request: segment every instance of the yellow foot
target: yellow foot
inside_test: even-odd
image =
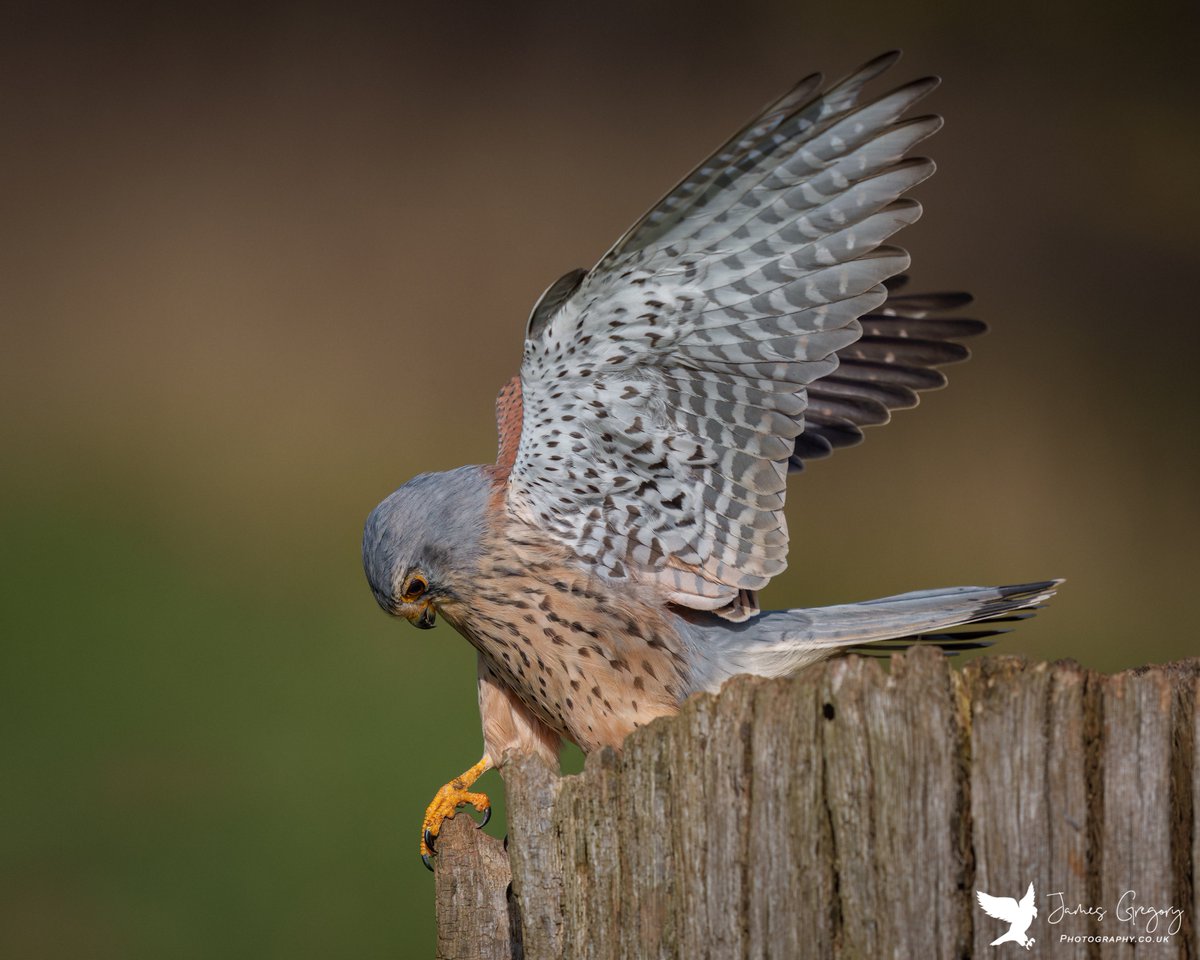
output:
[[[421,858],[426,867],[432,871],[431,856],[434,852],[435,843],[443,822],[454,817],[458,808],[470,804],[484,816],[478,825],[481,829],[490,819],[491,805],[486,795],[468,791],[471,785],[493,765],[491,759],[485,754],[481,760],[461,775],[440,788],[425,812],[420,845]]]

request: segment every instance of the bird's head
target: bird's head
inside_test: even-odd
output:
[[[461,596],[478,565],[480,541],[486,525],[486,509],[491,482],[479,467],[464,467],[449,472],[416,476],[385,499],[373,510],[366,521],[362,548],[365,574],[378,604],[389,614],[403,617],[420,628],[433,627],[437,610],[453,603]]]

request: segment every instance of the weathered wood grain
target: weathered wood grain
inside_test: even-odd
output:
[[[825,799],[833,824],[834,861],[841,914],[841,945],[850,957],[912,956],[960,958],[969,942],[969,915],[962,905],[968,857],[961,825],[967,813],[960,768],[961,737],[951,676],[939,651],[917,650],[894,662],[891,674],[885,674],[876,659],[847,658],[830,664],[823,684]]]
[[[1191,767],[1192,845],[1190,864],[1184,867],[1184,875],[1191,879],[1192,897],[1180,897],[1185,910],[1190,900],[1191,906],[1188,916],[1190,927],[1188,931],[1192,942],[1191,960],[1200,955],[1200,947],[1197,943],[1200,938],[1200,884],[1195,875],[1197,866],[1200,866],[1200,670],[1197,671],[1190,684],[1192,707]]]
[[[1118,674],[1103,690],[1104,730],[1103,745],[1104,825],[1102,847],[1104,851],[1103,888],[1105,898],[1118,903],[1131,892],[1136,893],[1136,907],[1182,906],[1192,882],[1190,855],[1179,849],[1191,840],[1179,827],[1193,801],[1189,773],[1194,767],[1194,740],[1188,735],[1194,724],[1193,682],[1195,664]],[[1177,937],[1168,943],[1126,945],[1111,954],[1115,957],[1184,957],[1183,938]],[[1122,924],[1140,933],[1159,933],[1162,925],[1151,931],[1148,918]]]
[[[1033,881],[1039,914],[1032,924],[1033,954],[1063,958],[1164,957],[1197,960],[1195,924],[1200,898],[1193,870],[1200,852],[1198,660],[1103,677],[1071,663],[1031,663],[1008,657],[983,659],[955,672],[936,650],[916,649],[894,659],[889,672],[876,659],[838,659],[778,681],[736,677],[717,695],[692,698],[677,717],[656,721],[631,735],[620,755],[608,749],[590,756],[581,775],[561,778],[536,761],[512,762],[504,770],[508,796],[512,897],[496,896],[496,848],[469,827],[448,829],[438,844],[439,956],[560,958],[947,958],[1024,955],[1018,944],[990,945],[1008,926],[978,909],[975,891],[1019,899]],[[1139,906],[1182,909],[1172,936],[1168,914],[1147,932],[1148,916],[1121,921],[1116,907],[1131,888]],[[1152,940],[1128,944],[1096,941],[1095,937],[1147,936]]]
[[[976,661],[962,674],[970,709],[970,794],[976,888],[995,896],[1022,897],[1029,882],[1034,882],[1043,920],[1053,920],[1055,904],[1065,907],[1100,903],[1098,887],[1090,888],[1088,871],[1090,711],[1095,709],[1087,694],[1086,672],[1072,663],[1029,665],[1017,658],[1005,657]],[[1004,923],[980,915],[977,919],[972,949],[978,956],[1007,929]],[[1089,955],[1086,942],[1055,943],[1055,956],[1085,958]],[[1103,932],[1093,918],[1082,914],[1078,922],[1052,924],[1082,934]],[[1043,925],[1042,941],[1051,935]]]
[[[435,898],[438,932],[437,960],[516,960],[522,956],[518,932],[510,923],[508,891],[511,875],[509,860],[500,841],[479,831],[469,816],[461,815],[446,823],[440,836],[435,864]]]
[[[788,682],[762,684],[756,697],[751,749],[751,827],[749,913],[747,919],[750,960],[778,957],[831,956],[840,919],[833,856],[832,826],[824,792],[825,767],[823,754],[821,672],[809,671]]]
[[[564,888],[569,887],[561,845],[552,831],[546,829],[551,825],[562,784],[555,772],[536,756],[504,767],[509,831],[509,858],[512,870],[512,895],[514,903],[515,927],[519,929],[525,956],[533,958],[562,956],[563,917],[561,906]]]

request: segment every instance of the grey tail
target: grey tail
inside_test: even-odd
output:
[[[919,591],[858,603],[816,608],[765,612],[738,624],[714,618],[690,618],[689,629],[697,671],[694,688],[714,690],[730,676],[746,673],[769,677],[782,676],[836,653],[852,652],[881,657],[916,644],[933,644],[951,653],[990,645],[992,637],[1008,631],[1004,625],[1030,617],[1054,595],[1062,579],[995,587],[958,587]]]

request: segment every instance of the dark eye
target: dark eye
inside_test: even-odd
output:
[[[405,600],[414,600],[421,596],[427,589],[427,583],[425,579],[419,575],[413,575],[406,583],[403,596]]]

